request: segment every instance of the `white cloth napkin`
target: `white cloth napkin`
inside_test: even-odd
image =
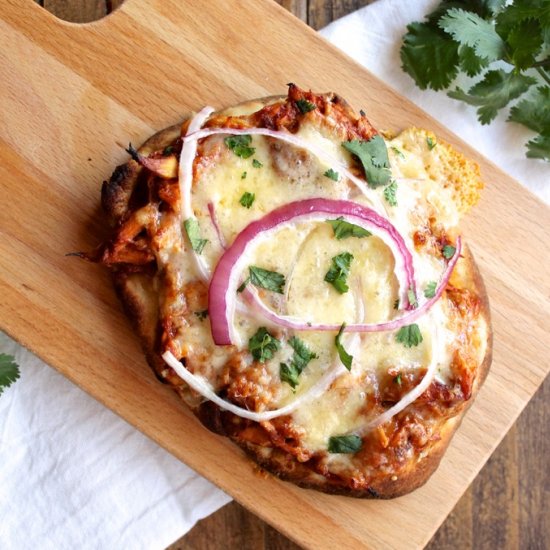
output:
[[[27,549],[163,548],[187,532],[196,522],[231,500],[227,496],[7,337],[0,333],[0,352],[15,354],[22,371],[22,378],[0,396],[0,546],[4,548]],[[503,114],[490,127],[481,127],[476,119],[474,109],[448,98],[441,92],[420,91],[400,68],[399,47],[407,23],[421,19],[437,2],[433,0],[406,2],[402,0],[381,0],[328,26],[321,33],[401,93],[408,97],[544,199],[550,203],[550,168],[542,162],[526,160],[521,145],[531,134],[517,125],[505,123]]]
[[[0,548],[17,550],[32,549],[50,550],[95,549],[163,549],[183,535],[200,519],[210,514],[232,499],[139,432],[4,334],[0,332],[0,352],[14,354],[21,371],[21,378],[0,396]]]

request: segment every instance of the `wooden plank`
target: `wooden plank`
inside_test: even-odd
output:
[[[208,101],[218,105],[274,91],[290,78],[318,89],[331,89],[331,78],[341,82],[340,91],[358,107],[366,104],[375,123],[392,120],[397,128],[411,124],[428,125],[458,145],[459,140],[364,71],[360,88],[357,84],[358,67],[271,3],[244,4],[230,2],[212,4],[212,17],[200,28],[184,26],[200,17],[202,6],[170,0],[131,1],[103,22],[82,28],[62,24],[35,8],[9,0],[0,7],[0,42],[13,53],[11,59],[1,61],[0,74],[3,78],[1,128],[8,128],[1,149],[4,200],[19,197],[1,224],[4,264],[0,273],[0,283],[5,301],[0,312],[5,328],[118,413],[292,537],[309,546],[402,547],[424,544],[457,500],[549,369],[543,361],[547,304],[546,275],[537,252],[525,247],[524,242],[546,240],[548,211],[511,180],[465,145],[459,145],[481,163],[490,185],[476,217],[465,225],[489,286],[493,303],[497,340],[493,373],[430,485],[394,502],[362,502],[303,491],[271,479],[257,479],[237,449],[205,431],[181,409],[175,397],[157,384],[148,371],[104,277],[98,278],[99,270],[68,263],[58,252],[88,246],[99,234],[94,207],[98,183],[122,155],[116,146],[172,122],[182,113]],[[284,58],[284,65],[273,66],[267,80],[261,63],[250,66],[246,54],[254,48],[265,60]],[[52,344],[63,334],[69,341],[63,350]],[[253,29],[241,26],[242,20],[258,22]],[[172,70],[175,57],[180,71]],[[331,75],[324,67],[336,68]],[[148,394],[147,404],[139,397]]]

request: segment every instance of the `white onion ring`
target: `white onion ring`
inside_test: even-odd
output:
[[[206,380],[190,372],[170,351],[166,351],[162,356],[164,360],[176,373],[181,378],[194,390],[223,409],[243,418],[258,422],[267,421],[277,417],[289,414],[295,410],[301,405],[322,394],[339,374],[346,369],[344,368],[339,361],[325,372],[315,384],[291,403],[281,408],[269,411],[257,412],[250,411],[223,399],[217,395]]]
[[[197,140],[186,140],[187,136],[200,130],[203,124],[214,110],[213,107],[206,106],[190,120],[186,135],[183,139],[183,143],[179,161],[178,177],[180,192],[180,197],[181,227],[184,221],[195,216],[191,204],[191,193],[193,177],[193,163],[197,150]],[[210,271],[203,258],[190,247],[196,266],[197,272],[203,280],[208,280],[210,276]]]

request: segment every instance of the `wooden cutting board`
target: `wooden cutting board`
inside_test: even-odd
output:
[[[59,21],[30,0],[3,0],[0,6],[0,168],[2,211],[0,219],[0,327],[111,409],[298,543],[311,548],[410,548],[423,546],[437,529],[547,374],[549,310],[548,243],[550,239],[550,214],[545,205],[420,110],[334,48],[276,4],[265,0],[234,1],[127,0],[121,9],[101,21],[82,26]],[[410,125],[427,126],[480,163],[487,186],[480,205],[465,223],[464,233],[477,258],[490,294],[495,336],[493,371],[432,480],[417,492],[393,501],[362,501],[303,490],[269,477],[260,476],[234,445],[206,431],[183,407],[171,391],[159,384],[148,369],[103,269],[64,255],[71,251],[92,249],[104,235],[99,210],[99,185],[126,156],[122,148],[130,141],[138,143],[155,131],[178,121],[183,114],[209,104],[220,107],[253,97],[284,93],[289,80],[318,91],[337,90],[357,108],[364,108],[375,125],[396,130]]]

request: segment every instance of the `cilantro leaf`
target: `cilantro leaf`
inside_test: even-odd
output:
[[[397,156],[402,159],[405,159],[405,155],[403,154],[401,150],[394,146],[392,146],[391,149],[396,155]]]
[[[294,389],[298,384],[300,375],[310,361],[318,357],[315,353],[310,350],[303,341],[295,337],[289,339],[289,343],[294,350],[294,353],[290,365],[283,363],[280,364],[280,376],[281,380],[288,383]]]
[[[14,356],[2,353],[0,355],[0,396],[3,391],[9,387],[16,381],[20,378],[20,372]]]
[[[534,78],[513,72],[507,72],[499,68],[499,70],[492,70],[486,73],[484,79],[476,84],[466,94],[462,89],[457,88],[453,91],[448,92],[448,96],[453,98],[462,100],[471,105],[477,106],[478,120],[483,124],[487,124],[496,117],[498,110],[504,107],[509,101],[518,97],[524,93],[533,84],[537,82]]]
[[[429,150],[431,150],[435,148],[437,144],[437,142],[430,136],[429,135],[426,139],[426,142]]]
[[[329,168],[324,174],[324,176],[334,181],[338,181],[339,179],[339,173],[335,171],[331,168]]]
[[[481,0],[481,2],[487,10],[490,15],[496,15],[505,7],[507,0]]]
[[[315,353],[311,351],[303,341],[296,337],[292,337],[289,341],[290,346],[294,349],[294,354],[292,362],[298,365],[301,370],[303,370],[311,360],[318,357]]]
[[[332,258],[332,264],[329,270],[326,274],[324,280],[332,284],[337,291],[342,294],[347,292],[350,288],[347,284],[347,277],[349,273],[351,262],[354,258],[352,254],[348,252],[344,252]]]
[[[245,192],[241,197],[238,202],[244,207],[248,209],[251,207],[255,199],[255,193]]]
[[[255,286],[276,292],[282,294],[285,283],[285,278],[282,274],[254,266],[249,266],[250,282]]]
[[[545,160],[550,162],[550,136],[540,135],[531,140],[527,143],[527,157],[532,158],[536,158]]]
[[[295,102],[298,108],[302,114],[305,114],[315,109],[316,109],[316,105],[304,99],[300,99]]]
[[[469,76],[473,77],[480,73],[484,68],[488,67],[489,63],[487,59],[477,56],[474,49],[471,47],[463,44],[459,49],[459,60],[460,68]]]
[[[389,168],[389,160],[386,145],[382,137],[377,135],[367,141],[351,140],[353,141],[342,142],[342,146],[348,151],[358,157],[363,167],[369,187],[374,188],[386,184],[390,181],[391,175]]]
[[[229,136],[224,139],[224,142],[228,148],[234,152],[234,154],[244,159],[248,158],[255,153],[255,148],[251,147],[250,146],[252,139],[252,135],[235,135],[233,136]]]
[[[252,164],[253,167],[256,168],[262,168],[263,166],[263,164],[259,161],[257,159],[253,159]]]
[[[405,347],[410,348],[419,344],[423,341],[423,337],[417,324],[413,322],[413,324],[404,326],[399,329],[396,336],[396,340],[400,343],[402,343]]]
[[[449,34],[458,42],[462,45],[469,46],[474,49],[476,55],[489,61],[495,61],[503,57],[505,53],[505,43],[496,31],[492,22],[485,20],[477,14],[457,8],[452,8],[439,20],[439,27]]]
[[[195,218],[188,218],[184,223],[184,227],[190,242],[192,249],[199,254],[201,254],[203,250],[205,245],[208,243],[208,239],[202,239],[200,233],[200,228],[198,222]]]
[[[397,206],[396,192],[397,190],[397,183],[398,182],[394,181],[393,182],[386,186],[383,193],[385,199],[391,207],[392,206]]]
[[[236,293],[242,293],[244,290],[246,286],[250,281],[250,277],[247,277],[241,284],[237,289]]]
[[[352,434],[348,435],[338,436],[333,436],[329,438],[328,449],[329,453],[341,453],[350,454],[354,453],[358,451],[362,448],[362,440],[359,436]]]
[[[275,353],[280,347],[280,341],[270,334],[265,327],[260,327],[256,333],[249,339],[249,349],[254,359],[262,363],[272,358]]]
[[[437,284],[435,281],[432,281],[427,284],[425,289],[424,292],[424,296],[427,298],[432,298],[434,297],[436,292]]]
[[[414,308],[418,307],[418,303],[415,291],[414,292],[413,288],[409,288],[407,292],[407,296],[409,303],[412,308]]]
[[[241,179],[245,179],[247,176],[247,172],[245,171],[243,171],[241,175]]]
[[[285,382],[291,386],[293,391],[299,383],[299,377],[301,372],[296,366],[291,363],[290,365],[286,363],[281,362],[280,365],[279,375],[282,382]]]
[[[508,120],[522,124],[537,132],[550,135],[550,86],[538,87],[536,91],[529,99],[525,99],[516,104],[510,111],[510,115]]]
[[[539,22],[534,19],[526,19],[512,28],[507,38],[507,43],[511,49],[509,56],[511,60],[517,69],[522,70],[529,68],[535,63],[535,58],[540,50],[543,42],[541,27]]]
[[[359,226],[350,223],[344,220],[342,216],[334,220],[326,220],[332,226],[335,238],[338,240],[341,240],[349,237],[353,237],[360,238],[367,237],[372,235],[372,233],[365,229]]]
[[[451,259],[454,255],[456,251],[455,247],[451,245],[445,245],[442,252],[443,256],[447,259]]]
[[[407,26],[407,32],[403,38],[403,45],[400,52],[400,56],[402,64],[402,69],[412,77],[419,88],[424,89],[430,88],[436,90],[447,88],[457,75],[458,55],[458,44],[452,40],[441,30],[427,23],[414,22]]]
[[[514,27],[527,19],[533,18],[538,20],[543,28],[550,27],[550,5],[547,0],[516,0],[514,3],[508,6],[498,14],[496,21],[496,29],[499,35],[506,41]]]
[[[348,353],[341,342],[341,337],[347,323],[343,323],[340,328],[339,332],[335,338],[335,344],[340,360],[347,370],[351,371],[352,362],[354,357]]]

